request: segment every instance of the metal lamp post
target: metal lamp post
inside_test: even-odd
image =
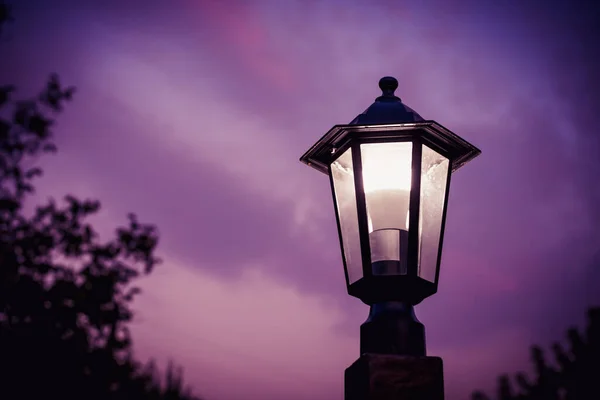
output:
[[[415,317],[413,306],[437,291],[443,236],[451,173],[480,154],[480,150],[436,122],[425,120],[394,95],[399,82],[393,77],[383,77],[379,83],[382,93],[370,107],[347,125],[336,125],[301,157],[301,161],[330,176],[348,292],[370,306],[369,318],[361,327],[360,359],[346,371],[346,399],[385,399],[420,398],[418,392],[430,399],[443,397],[441,358],[426,357],[424,327]],[[396,372],[438,372],[431,384],[417,387],[396,377],[394,382],[373,382],[373,377]]]

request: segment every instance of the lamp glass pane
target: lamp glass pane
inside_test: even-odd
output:
[[[332,176],[340,228],[342,238],[342,250],[346,265],[349,284],[351,284],[362,278],[363,274],[362,269],[362,257],[359,230],[356,198],[352,157],[352,152],[349,148],[335,161],[331,165],[331,176]]]
[[[401,275],[407,273],[408,227],[408,222],[411,182],[411,172],[412,142],[390,143],[361,144],[362,173],[365,196],[371,254],[372,271],[373,275]]]
[[[422,278],[431,282],[435,282],[441,233],[443,213],[444,209],[449,163],[448,159],[423,144],[422,151],[421,182],[420,205],[419,232],[420,241],[419,252],[419,276]]]

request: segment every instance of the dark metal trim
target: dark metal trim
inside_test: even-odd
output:
[[[360,136],[352,140],[361,144],[368,144],[391,143],[400,143],[413,142],[417,136],[409,135],[402,137],[382,137]]]
[[[421,137],[434,144],[439,153],[450,159],[451,167],[453,172],[469,161],[478,156],[481,152],[478,148],[458,136],[443,126],[434,121],[429,120],[421,122],[393,124],[355,125],[336,125],[316,143],[301,157],[300,161],[322,172],[327,174],[327,166],[330,161],[330,150],[344,140],[351,140],[350,135],[362,138],[366,135],[376,139],[410,136],[418,132]],[[403,131],[411,131],[414,133],[403,133]]]
[[[351,148],[352,141],[350,140],[349,140],[345,142],[338,148],[332,148],[332,150],[336,150],[335,151],[331,153],[331,157],[330,162],[328,163],[328,167],[340,157],[342,156],[347,149]]]
[[[420,139],[415,139],[412,144],[411,177],[411,186],[409,208],[409,224],[408,253],[408,275],[418,276],[419,234],[419,225],[421,193],[421,183],[422,145]]]
[[[362,156],[359,142],[353,142],[352,147],[352,154],[355,184],[356,200],[361,248],[361,252],[363,264],[363,278],[372,277],[370,243],[369,238],[367,214],[366,204],[363,181],[362,170]]]

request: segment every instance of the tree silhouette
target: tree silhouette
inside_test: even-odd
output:
[[[515,379],[519,390],[514,392],[508,376],[501,376],[498,381],[498,400],[600,400],[600,308],[591,308],[588,312],[588,327],[583,335],[575,328],[569,329],[567,333],[569,344],[568,352],[558,342],[551,345],[556,365],[550,366],[546,361],[543,350],[537,346],[533,346],[531,350],[531,359],[534,366],[535,374],[533,382],[529,381],[524,373],[517,374]],[[479,391],[472,394],[472,400],[491,400],[488,396]]]
[[[67,195],[61,205],[52,200],[29,213],[24,210],[24,203],[34,191],[34,180],[43,173],[34,163],[43,154],[56,151],[52,129],[55,117],[74,94],[74,88],[62,86],[57,75],[53,75],[37,98],[25,101],[13,101],[15,87],[11,85],[0,86],[0,372],[0,396],[3,400],[48,398],[75,399],[196,399],[183,385],[182,372],[170,363],[162,383],[153,362],[144,366],[134,360],[128,324],[132,318],[131,302],[141,290],[132,284],[139,275],[150,273],[159,262],[153,253],[159,240],[154,226],[140,223],[134,214],[130,214],[126,226],[117,229],[114,239],[102,242],[88,219],[100,210],[100,202],[93,200],[82,200]],[[0,2],[0,28],[11,19],[9,6]]]

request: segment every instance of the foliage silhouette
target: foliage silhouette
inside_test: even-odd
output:
[[[183,386],[182,371],[170,364],[162,383],[153,361],[144,366],[134,360],[128,323],[132,320],[131,302],[140,290],[132,284],[142,274],[148,274],[159,262],[154,253],[158,240],[157,232],[153,226],[140,223],[131,213],[127,225],[117,229],[114,239],[103,242],[88,221],[100,208],[100,202],[67,196],[62,206],[52,200],[30,212],[24,211],[24,203],[34,191],[34,180],[42,174],[42,169],[32,166],[40,155],[56,151],[51,130],[55,117],[74,94],[74,88],[62,86],[57,75],[52,75],[39,97],[26,101],[13,101],[15,87],[11,85],[0,86],[0,372],[0,399],[15,399],[60,398],[64,400],[77,399],[141,399],[186,400],[197,399]],[[9,6],[0,1],[0,34],[3,24],[12,20]]]
[[[555,366],[547,365],[543,350],[537,346],[533,346],[531,350],[531,357],[535,372],[535,379],[531,383],[523,373],[517,374],[515,378],[519,390],[514,392],[509,377],[505,375],[499,378],[497,400],[600,400],[600,308],[591,308],[588,312],[588,326],[586,331],[583,335],[575,328],[568,329],[567,335],[570,346],[568,352],[557,342],[552,345],[555,362]],[[488,396],[479,391],[472,394],[472,400],[491,400]]]

